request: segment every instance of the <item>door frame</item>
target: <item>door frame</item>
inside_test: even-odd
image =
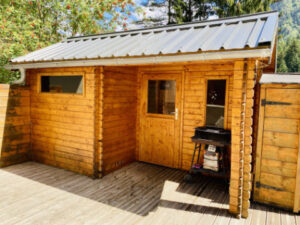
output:
[[[142,102],[147,102],[148,94],[147,96],[148,84],[147,82],[145,86],[145,81],[150,79],[144,77],[153,77],[153,80],[179,80],[176,83],[176,104],[178,101],[178,108],[177,119],[178,123],[175,123],[174,131],[176,136],[178,137],[178,141],[175,142],[178,147],[177,153],[175,153],[174,158],[173,168],[182,168],[182,140],[183,118],[184,92],[184,71],[162,71],[156,70],[158,71],[146,71],[148,72],[140,71],[138,76],[139,84],[138,97],[139,99],[138,104],[137,135],[138,139],[137,150],[137,159],[140,160],[141,143],[142,133],[142,123],[143,117],[147,116],[154,118],[169,118],[169,119],[173,118],[173,115],[165,115],[159,114],[147,113],[147,103],[144,107]],[[176,108],[177,103],[174,107]]]

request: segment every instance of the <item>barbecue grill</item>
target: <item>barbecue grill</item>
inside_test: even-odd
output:
[[[215,145],[226,145],[230,144],[231,138],[231,132],[222,128],[211,127],[209,126],[206,126],[202,127],[196,127],[195,130],[195,136],[192,137],[192,140],[194,140],[198,139],[210,141],[215,143]]]
[[[231,141],[231,134],[230,130],[226,130],[221,128],[206,126],[201,127],[195,127],[195,135],[191,138],[195,145],[195,146],[190,169],[189,174],[185,175],[184,179],[186,182],[190,182],[195,174],[209,174],[218,176],[223,178],[227,181],[227,167],[225,162],[226,154],[226,146],[230,145]],[[205,148],[202,148],[203,144],[205,147],[210,146],[209,150],[210,149],[215,149],[218,162],[220,165],[220,169],[214,170],[203,168],[203,164],[200,163],[200,159],[201,151]]]

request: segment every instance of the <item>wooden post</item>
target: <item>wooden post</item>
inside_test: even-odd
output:
[[[103,67],[98,67],[100,68],[95,69],[95,112],[94,117],[95,125],[94,130],[95,134],[94,143],[94,166],[93,164],[94,172],[94,178],[97,178],[102,177],[102,152],[103,146],[102,142],[103,132],[102,125],[103,127],[103,80],[104,76],[103,71]]]
[[[252,160],[252,122],[254,98],[254,81],[256,77],[255,74],[255,61],[236,61],[234,68],[234,78],[233,85],[234,93],[233,99],[235,100],[232,106],[232,135],[231,158],[231,170],[230,193],[230,206],[229,211],[239,217],[241,216],[246,218],[248,215],[248,211],[250,204],[250,197],[252,181],[252,177],[251,174],[252,170],[251,166]]]
[[[243,105],[245,95],[243,87],[244,85],[244,61],[236,61],[234,65],[233,92],[234,92],[233,99],[236,99],[238,101],[233,101],[232,108],[232,137],[231,144],[232,142],[231,151],[231,166],[230,187],[229,191],[230,195],[229,206],[229,210],[230,212],[239,216],[241,212],[242,193],[243,169],[243,161],[244,141],[243,137],[244,117],[244,103]]]
[[[296,213],[300,212],[299,211],[300,195],[300,121],[299,119],[298,126],[298,136],[299,140],[298,145],[298,154],[297,165],[296,182],[294,201],[294,206],[293,211]]]
[[[243,172],[243,178],[242,209],[242,217],[247,218],[248,216],[248,210],[250,206],[250,202],[249,200],[251,195],[252,183],[252,131],[253,119],[254,93],[254,85],[256,77],[255,70],[255,61],[247,61],[247,69],[245,85],[245,102],[244,131],[244,152],[243,161],[244,165]],[[246,126],[247,123],[251,126]]]

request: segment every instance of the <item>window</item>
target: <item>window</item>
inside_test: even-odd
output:
[[[222,128],[224,128],[224,118],[225,106],[226,86],[226,80],[208,80],[207,83],[207,95],[206,116],[206,125],[208,126],[212,126]]]
[[[81,75],[73,75],[71,76],[41,76],[41,92],[62,93],[67,93],[82,94],[83,92],[83,76]]]
[[[149,80],[148,83],[148,108],[147,112],[150,113],[159,114],[174,115],[175,113],[175,108],[176,86],[176,81],[172,80]]]

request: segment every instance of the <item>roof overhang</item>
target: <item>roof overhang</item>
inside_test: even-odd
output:
[[[263,74],[259,82],[261,84],[300,84],[300,74],[298,73],[280,73],[278,74]]]
[[[63,67],[68,67],[91,66],[114,66],[135,65],[158,64],[164,63],[185,62],[191,62],[213,60],[237,59],[246,58],[264,59],[268,58],[270,60],[272,56],[272,49],[266,48],[256,49],[228,51],[206,52],[194,54],[161,55],[154,56],[136,57],[112,58],[95,59],[87,60],[76,60],[54,61],[40,62],[18,63],[11,64],[4,67],[9,70],[28,69],[48,68]]]

